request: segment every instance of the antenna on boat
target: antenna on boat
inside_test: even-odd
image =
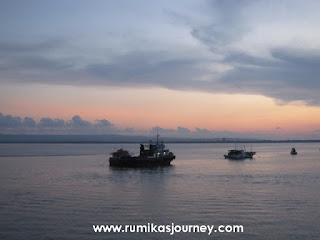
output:
[[[160,136],[158,132],[159,130],[157,127],[157,145],[159,142],[159,136]]]

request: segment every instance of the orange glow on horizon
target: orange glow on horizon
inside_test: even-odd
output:
[[[175,129],[179,126],[191,129],[198,128],[220,131],[275,131],[279,127],[283,131],[290,131],[301,132],[319,129],[320,115],[320,108],[296,104],[276,105],[273,99],[258,95],[240,95],[214,94],[199,92],[178,91],[159,88],[137,89],[80,87],[62,86],[37,86],[38,90],[35,95],[34,86],[22,86],[16,86],[15,93],[23,90],[24,94],[11,97],[7,95],[8,100],[0,105],[2,113],[21,117],[28,116],[38,120],[42,117],[59,118],[69,120],[75,115],[79,115],[85,120],[93,122],[98,119],[107,119],[118,127],[123,128],[131,127],[146,130],[156,126]]]

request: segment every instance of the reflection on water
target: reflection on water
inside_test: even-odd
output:
[[[119,234],[93,233],[91,224],[144,224],[148,223],[163,224],[243,224],[245,233],[217,234],[209,238],[222,239],[320,239],[319,228],[316,224],[320,217],[320,185],[320,155],[317,144],[299,144],[295,146],[299,153],[296,157],[290,155],[291,144],[253,144],[253,150],[257,152],[254,158],[241,161],[235,161],[224,159],[223,155],[234,146],[227,144],[167,144],[177,157],[169,167],[127,169],[108,167],[108,153],[119,146],[112,144],[71,144],[15,145],[0,144],[0,209],[1,213],[0,230],[0,239],[168,239],[208,239],[207,234],[199,233],[170,235],[163,233],[153,234],[149,233]],[[139,146],[135,144],[123,144],[122,147],[134,152]],[[32,150],[27,148],[41,148],[41,150]]]

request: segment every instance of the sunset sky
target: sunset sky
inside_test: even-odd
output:
[[[288,1],[188,0],[183,1],[111,0],[69,0],[35,1],[1,0],[0,8],[0,133],[57,134],[151,134],[157,126],[162,135],[184,137],[244,137],[268,139],[320,139],[320,14],[320,1]]]

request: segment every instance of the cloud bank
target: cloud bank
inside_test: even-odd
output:
[[[37,121],[32,118],[0,114],[0,134],[21,134],[50,135],[113,135],[113,134],[129,136],[147,136],[153,139],[158,132],[163,138],[181,138],[210,139],[217,138],[221,139],[225,138],[242,139],[268,139],[272,140],[295,139],[320,139],[320,130],[317,129],[310,133],[300,134],[302,133],[291,133],[286,135],[280,132],[282,129],[278,127],[269,131],[247,131],[243,132],[227,131],[219,131],[201,128],[190,129],[185,127],[179,126],[175,129],[162,128],[161,126],[156,126],[150,129],[141,130],[143,129],[125,128],[118,128],[117,126],[106,119],[96,120],[93,122],[86,121],[78,115],[76,115],[71,119],[66,121],[62,119],[44,117]]]
[[[28,117],[23,118],[18,116],[6,115],[0,113],[0,133],[5,134],[105,134],[114,133],[120,131],[111,122],[105,119],[97,120],[96,119],[93,123],[82,119],[79,115],[75,115],[71,120],[67,121],[60,119],[56,118],[54,119],[46,117],[40,119],[38,122],[32,118]]]

